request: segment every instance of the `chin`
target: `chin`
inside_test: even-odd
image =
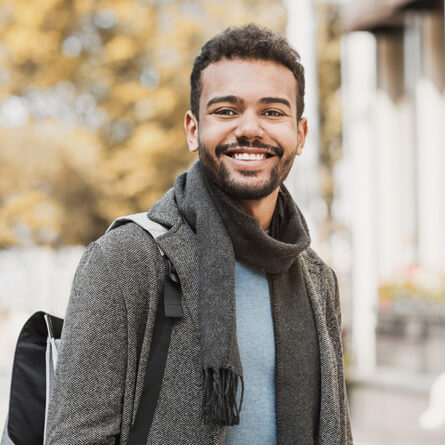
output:
[[[228,181],[223,181],[218,184],[223,191],[230,196],[236,199],[247,200],[256,200],[264,198],[272,194],[274,190],[279,187],[279,183],[271,178],[267,181],[250,181],[237,181],[230,177]]]

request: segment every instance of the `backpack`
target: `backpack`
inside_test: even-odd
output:
[[[9,402],[9,410],[0,445],[44,445],[46,441],[46,429],[49,398],[56,369],[58,351],[64,320],[41,311],[33,314],[23,326],[18,338],[14,357]],[[156,406],[163,377],[172,328],[172,320],[183,316],[180,298],[180,287],[178,278],[172,264],[158,245],[161,254],[166,262],[167,272],[163,288],[163,294],[160,299],[153,329],[152,346],[150,350],[141,398],[130,434],[128,445],[145,444],[147,439]],[[167,231],[165,227],[149,219],[145,212],[116,218],[105,233],[127,222],[134,222],[144,229],[155,239]]]

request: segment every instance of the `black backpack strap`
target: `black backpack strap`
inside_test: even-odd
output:
[[[154,324],[152,339],[147,365],[141,397],[134,422],[130,432],[128,445],[141,445],[146,444],[147,439],[154,415],[162,383],[170,341],[172,328],[173,318],[181,318],[183,314],[180,299],[180,288],[176,273],[167,257],[165,257],[167,264],[167,274],[164,282],[163,291],[158,306]]]

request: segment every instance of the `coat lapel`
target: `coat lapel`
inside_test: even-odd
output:
[[[308,252],[309,248],[301,254],[302,260],[301,262],[306,285],[314,316],[317,331],[320,355],[321,394],[320,397],[320,419],[318,441],[318,445],[340,445],[341,430],[338,379],[338,368],[337,359],[328,326],[332,315],[325,304],[328,299],[327,293],[331,291],[320,261]]]

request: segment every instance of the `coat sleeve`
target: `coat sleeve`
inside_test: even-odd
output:
[[[116,275],[109,268],[99,244],[93,243],[88,246],[81,260],[75,275],[64,325],[54,384],[49,406],[47,434],[47,445],[110,445],[116,443],[116,436],[120,434],[122,404],[127,360],[127,324],[126,307]]]
[[[343,414],[343,418],[341,419],[343,444],[348,445],[353,445],[353,440],[352,436],[350,420],[349,405],[346,391],[346,387],[344,373],[343,351],[341,342],[342,330],[342,325],[341,308],[339,290],[338,281],[335,272],[331,269],[335,285],[334,296],[334,308],[338,327],[337,331],[339,348],[339,365],[338,374],[340,394],[341,411]]]

